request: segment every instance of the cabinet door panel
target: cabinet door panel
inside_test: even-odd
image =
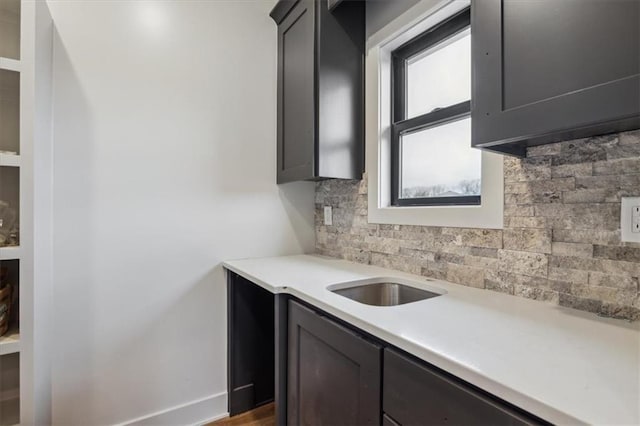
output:
[[[278,171],[278,183],[312,178],[314,174],[315,114],[314,49],[314,20],[315,10],[313,2],[302,0],[296,4],[278,28]]]
[[[503,90],[504,106],[506,110],[523,106],[579,90],[588,89],[604,82],[611,82],[635,76],[640,72],[637,52],[640,51],[640,17],[639,12],[640,4],[637,0],[607,1],[606,8],[602,1],[584,0],[540,1],[518,1],[508,0],[503,2],[503,59]],[[607,31],[594,31],[598,24],[604,22],[617,24],[607,26]]]
[[[299,425],[380,425],[380,393],[381,347],[366,340],[351,331],[295,302],[289,301],[289,360],[288,383],[288,424]]]
[[[383,411],[398,423],[404,426],[415,425],[427,426],[432,425],[491,425],[495,426],[536,424],[532,421],[481,394],[456,382],[442,374],[389,349],[385,349],[384,355],[383,402]]]
[[[472,10],[473,95],[472,118],[473,145],[505,152],[524,154],[523,147],[640,127],[640,5],[638,0],[492,0],[474,2]]]

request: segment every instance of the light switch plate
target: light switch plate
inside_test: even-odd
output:
[[[324,206],[324,225],[329,226],[333,225],[332,224],[332,207],[330,206]]]
[[[621,240],[624,242],[636,242],[640,243],[640,197],[622,197],[621,204]]]

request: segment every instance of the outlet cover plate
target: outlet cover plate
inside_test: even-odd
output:
[[[640,206],[640,197],[622,197],[621,202],[621,241],[626,242],[636,242],[640,243],[640,232],[633,232],[634,215],[633,214],[634,208]],[[636,221],[639,219],[636,215]]]
[[[332,224],[332,207],[330,206],[324,206],[324,225],[329,226],[333,225]]]

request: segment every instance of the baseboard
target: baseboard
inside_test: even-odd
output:
[[[116,426],[199,426],[228,416],[227,397],[227,391],[217,394],[176,406],[160,411],[136,418],[122,423]]]

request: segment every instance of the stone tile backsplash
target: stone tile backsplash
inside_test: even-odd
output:
[[[640,130],[530,148],[526,159],[504,158],[505,199],[504,214],[504,229],[500,230],[369,224],[367,220],[367,178],[360,181],[331,180],[318,182],[316,186],[316,250],[320,254],[386,267],[475,287],[536,299],[555,302],[563,306],[594,312],[604,316],[633,320],[640,319],[640,244],[620,242],[620,201],[622,196],[640,196]],[[333,226],[324,226],[322,208],[325,204],[333,206]]]

